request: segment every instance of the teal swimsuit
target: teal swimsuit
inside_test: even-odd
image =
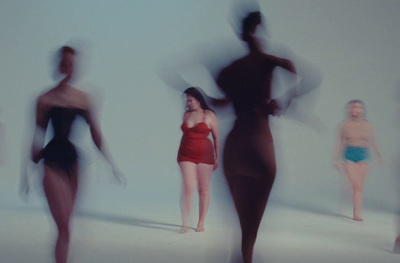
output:
[[[345,160],[351,161],[356,163],[359,162],[363,161],[367,162],[369,159],[369,155],[368,148],[364,147],[348,146],[347,146],[345,154]]]

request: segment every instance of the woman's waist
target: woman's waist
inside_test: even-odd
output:
[[[207,134],[191,133],[184,133],[182,137],[182,140],[205,140],[209,139],[209,133]]]
[[[368,149],[369,147],[369,145],[367,144],[346,144],[345,148],[348,149]]]
[[[184,146],[195,147],[203,145],[212,144],[212,143],[211,139],[207,137],[201,138],[190,138],[183,136],[181,140],[181,146]]]
[[[253,129],[258,128],[265,129],[269,129],[269,121],[268,117],[253,114],[249,114],[247,113],[245,114],[237,115],[237,117],[234,124],[234,128],[237,128],[242,127],[248,129]]]
[[[68,138],[55,137],[51,139],[45,147],[46,148],[50,147],[65,148],[75,148],[74,144],[69,140],[68,139]]]

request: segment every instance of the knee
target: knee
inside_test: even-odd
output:
[[[257,237],[257,232],[259,232],[255,229],[242,229],[242,240],[243,244],[251,245],[254,244]]]
[[[200,188],[199,191],[199,197],[202,198],[208,197],[210,194],[210,190],[207,188]]]
[[[354,192],[358,193],[362,193],[363,192],[363,188],[362,185],[356,184],[354,184],[353,187]]]
[[[70,232],[69,225],[69,224],[68,220],[62,220],[58,222],[57,223],[57,228],[60,235],[66,236],[68,237]]]
[[[184,187],[183,191],[183,195],[186,197],[191,197],[193,195],[194,191],[194,187]]]

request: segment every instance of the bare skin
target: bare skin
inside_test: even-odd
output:
[[[205,231],[204,224],[205,219],[210,203],[210,184],[214,165],[201,164],[197,164],[190,162],[180,162],[179,165],[181,169],[183,181],[183,191],[181,201],[183,226],[181,230],[183,233],[188,231],[188,221],[191,205],[192,198],[194,193],[196,189],[196,182],[197,184],[197,190],[199,194],[199,219],[196,231],[201,232]]]
[[[41,160],[46,132],[49,122],[49,111],[55,107],[79,109],[83,110],[86,114],[86,120],[88,123],[93,141],[99,150],[110,164],[114,174],[119,181],[123,181],[123,177],[118,171],[113,163],[104,143],[100,127],[94,117],[91,100],[88,94],[84,92],[74,88],[68,84],[74,73],[74,54],[67,53],[63,55],[59,70],[61,74],[65,75],[64,79],[54,88],[38,97],[36,105],[36,125],[32,144],[31,157],[32,161],[37,163]],[[58,165],[49,162],[44,165],[44,172],[43,185],[45,194],[49,205],[50,211],[57,226],[58,234],[55,246],[55,257],[56,263],[66,263],[68,259],[68,253],[70,241],[70,220],[74,208],[78,187],[78,162],[74,163],[69,172],[58,167]],[[27,175],[22,176],[22,189],[26,195],[29,190],[29,180]]]
[[[204,111],[200,106],[200,104],[193,96],[187,96],[187,106],[190,110],[184,114],[183,121],[187,123],[188,127],[192,127],[203,121],[204,115],[206,113],[205,120],[206,124],[211,128],[211,132],[214,143],[215,157],[215,163],[214,165],[184,161],[179,162],[183,181],[183,187],[181,199],[181,209],[183,225],[179,233],[186,233],[189,229],[189,217],[192,199],[192,198],[197,186],[197,190],[199,195],[199,218],[196,230],[198,232],[204,232],[205,230],[204,224],[210,203],[210,187],[212,172],[218,168],[219,162],[219,126],[217,117],[213,112],[208,110]]]
[[[383,161],[380,150],[377,144],[374,129],[372,124],[364,119],[364,108],[362,104],[358,102],[349,104],[348,109],[348,113],[349,119],[343,122],[340,128],[340,132],[334,164],[335,168],[340,172],[343,171],[351,185],[353,194],[353,220],[360,222],[364,221],[360,215],[363,203],[363,192],[366,178],[368,174],[370,167],[368,160],[364,160],[356,162],[349,160],[342,161],[347,146],[350,146],[372,148],[376,154],[379,164],[383,166]]]
[[[45,175],[43,181],[44,189],[51,213],[56,224],[58,232],[58,236],[55,247],[55,254],[56,262],[67,262],[67,259],[70,241],[70,220],[74,207],[76,198],[78,182],[77,166],[75,167],[72,175],[68,175],[64,171],[45,165],[44,170]]]
[[[271,99],[272,80],[275,68],[279,67],[293,74],[294,79],[297,75],[295,67],[290,60],[273,56],[265,53],[260,42],[254,35],[257,26],[261,24],[261,16],[260,21],[253,24],[253,28],[249,29],[244,39],[249,49],[249,54],[237,60],[222,70],[216,81],[218,85],[227,96],[223,99],[216,102],[225,104],[227,100],[233,103],[237,118],[234,126],[227,138],[224,150],[224,173],[228,183],[239,219],[242,236],[241,248],[243,263],[249,263],[253,262],[253,253],[258,231],[276,175],[276,164],[273,140],[268,121],[269,115],[280,115],[280,109],[276,101]]]
[[[393,249],[393,253],[400,254],[400,234],[399,234],[396,239],[395,242]]]
[[[365,182],[369,169],[369,164],[365,162],[360,162],[356,163],[349,161],[344,163],[344,168],[345,172],[352,186],[353,194],[353,219],[356,221],[361,222],[364,220],[360,216],[362,206],[363,202],[363,193]]]

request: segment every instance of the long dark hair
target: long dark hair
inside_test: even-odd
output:
[[[197,88],[193,87],[188,87],[184,92],[187,96],[191,96],[195,98],[196,100],[200,102],[200,105],[203,110],[210,110],[214,112],[214,110],[209,107],[204,97],[200,91]],[[188,111],[187,107],[186,110],[187,111]]]

